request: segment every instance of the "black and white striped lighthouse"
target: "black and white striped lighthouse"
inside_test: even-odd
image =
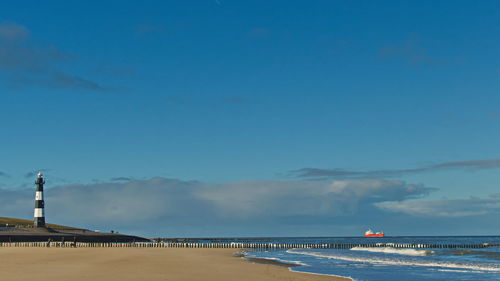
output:
[[[37,227],[45,227],[44,205],[43,188],[45,182],[43,178],[43,175],[40,171],[35,182],[36,186],[35,197],[34,221],[34,226]]]

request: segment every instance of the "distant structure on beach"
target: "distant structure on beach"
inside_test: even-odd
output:
[[[23,247],[27,245],[20,242],[47,242],[39,245],[46,245],[48,248],[53,241],[57,245],[70,245],[64,243],[70,243],[74,247],[80,242],[88,246],[90,245],[84,243],[124,243],[147,242],[151,242],[151,240],[146,238],[130,235],[117,234],[118,232],[105,233],[97,232],[86,229],[54,224],[47,224],[45,219],[43,190],[45,182],[42,172],[38,172],[35,183],[35,199],[34,218],[33,222],[29,220],[13,218],[0,217],[0,247],[7,245],[2,243],[22,243],[17,245]]]
[[[45,227],[44,206],[43,187],[45,182],[43,176],[43,174],[39,170],[35,183],[36,187],[35,194],[35,199],[34,220],[34,226],[37,227]]]

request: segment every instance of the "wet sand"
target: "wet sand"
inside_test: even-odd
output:
[[[287,266],[273,262],[250,260],[235,256],[236,249],[197,249],[175,248],[162,249],[148,248],[6,248],[0,248],[0,272],[2,280],[23,281],[65,281],[69,280],[76,281],[129,281],[143,280],[154,281],[158,280],[167,281],[265,281],[282,280],[295,281],[316,280],[343,281],[352,280],[346,278],[290,272]]]

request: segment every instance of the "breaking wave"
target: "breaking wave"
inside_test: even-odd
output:
[[[413,256],[425,256],[430,255],[434,253],[434,251],[427,250],[405,249],[393,248],[389,247],[371,248],[353,247],[355,248],[351,248],[351,250],[356,251],[362,251],[380,253],[395,254]]]
[[[357,257],[346,255],[331,253],[323,253],[295,250],[294,249],[286,251],[292,254],[307,255],[321,258],[332,259],[354,262],[375,264],[376,265],[410,266],[431,267],[450,269],[462,269],[487,272],[500,272],[500,265],[496,264],[486,265],[484,264],[478,265],[470,263],[462,263],[446,262],[434,261],[412,260],[401,260],[388,258],[372,257]]]

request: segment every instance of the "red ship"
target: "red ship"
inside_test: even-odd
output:
[[[371,229],[369,229],[365,232],[364,236],[367,237],[383,237],[385,236],[383,232],[378,232],[374,233]]]

